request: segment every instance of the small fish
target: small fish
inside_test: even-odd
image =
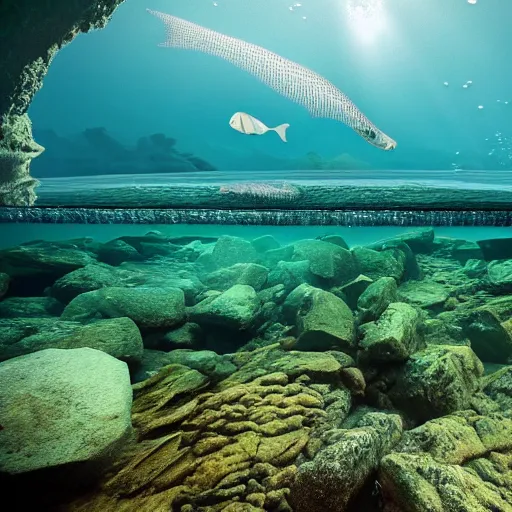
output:
[[[286,135],[286,130],[290,125],[286,123],[273,128],[268,127],[258,119],[246,113],[241,112],[237,112],[230,119],[229,123],[232,128],[244,134],[251,135],[262,135],[269,131],[275,131],[284,142],[287,142]]]

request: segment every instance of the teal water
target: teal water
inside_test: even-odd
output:
[[[512,169],[512,99],[510,87],[512,72],[507,64],[512,40],[508,22],[512,17],[512,4],[506,0],[470,4],[464,0],[417,2],[405,0],[305,0],[297,7],[289,0],[261,0],[257,2],[234,0],[164,0],[154,0],[144,3],[128,0],[120,6],[105,29],[82,35],[58,53],[30,109],[36,140],[46,147],[46,152],[32,164],[35,176],[75,175],[82,174],[85,160],[93,158],[94,174],[110,173],[115,166],[106,166],[105,160],[116,158],[114,149],[101,158],[81,139],[84,130],[102,126],[121,146],[135,148],[139,138],[160,132],[177,140],[178,151],[190,152],[223,171],[234,170],[250,178],[251,171],[285,169],[321,169],[319,175],[335,176],[337,169],[411,170],[448,169]],[[304,108],[287,100],[245,72],[216,57],[186,50],[157,47],[165,38],[164,24],[146,12],[146,8],[162,11],[226,34],[261,46],[321,74],[344,92],[373,123],[398,142],[397,150],[387,153],[371,146],[349,128],[333,120],[312,118]],[[247,137],[229,128],[228,120],[235,111],[246,111],[270,126],[289,122],[287,145],[272,132],[260,137]],[[118,164],[115,172],[149,172],[143,165],[132,169],[126,162]]]

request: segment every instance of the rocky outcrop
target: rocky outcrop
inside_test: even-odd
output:
[[[111,457],[115,450],[119,451],[123,443],[131,433],[130,409],[132,404],[132,396],[127,365],[102,352],[87,348],[73,350],[49,349],[0,363],[0,425],[0,471],[10,474],[16,474],[77,463],[98,463]]]
[[[106,287],[97,290],[80,294],[71,301],[65,309],[61,316],[63,320],[86,322],[99,318],[110,318],[127,317],[131,319],[142,329],[170,328],[185,322],[185,302],[182,290],[175,288],[166,289],[152,288],[136,288]]]
[[[512,491],[508,483],[512,475],[509,464],[512,460],[512,421],[498,414],[482,417],[471,411],[462,411],[457,414],[431,421],[420,427],[405,433],[399,445],[395,448],[396,452],[383,458],[379,472],[379,482],[385,511],[406,510],[411,512],[459,510],[512,510]]]
[[[143,344],[140,332],[135,323],[131,319],[124,317],[96,321],[85,326],[77,322],[63,321],[47,318],[37,318],[29,319],[21,318],[5,320],[0,320],[0,360],[4,360],[51,348],[56,349],[76,349],[85,347],[102,351],[114,357],[129,363],[135,363],[141,360],[143,353]]]
[[[379,466],[381,458],[393,448],[400,438],[402,431],[402,423],[399,416],[380,413],[368,413],[351,429],[333,429],[325,434],[327,444],[312,460],[301,465],[291,490],[290,500],[296,512],[336,512],[345,510],[366,483],[368,478]]]
[[[360,348],[358,356],[361,362],[385,363],[405,361],[422,347],[422,338],[419,332],[420,316],[417,310],[405,303],[396,302],[390,304],[377,321],[364,324],[360,327],[362,338],[359,344]]]
[[[0,85],[0,205],[9,206],[28,206],[33,204],[36,198],[35,191],[37,181],[30,176],[29,168],[31,160],[39,155],[44,149],[33,140],[31,124],[27,111],[36,92],[41,88],[43,79],[56,52],[80,33],[103,27],[122,0],[77,0],[70,3],[63,0],[50,4],[43,2],[24,2],[10,3],[4,6],[0,20],[0,47],[7,49],[0,56],[0,73],[4,77]]]
[[[390,394],[394,403],[411,417],[420,422],[448,414],[458,410],[464,410],[470,406],[473,394],[481,389],[480,378],[483,373],[483,367],[481,362],[469,347],[444,346],[440,345],[430,347],[412,355],[400,372],[398,380]]]
[[[341,350],[349,350],[354,347],[355,335],[354,318],[349,308],[341,299],[330,293],[303,283],[289,294],[283,306],[284,315],[288,322],[296,327],[297,341],[294,348],[302,350],[326,350],[330,349]]]

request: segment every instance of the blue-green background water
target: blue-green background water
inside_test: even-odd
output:
[[[333,174],[337,168],[410,169],[512,169],[512,70],[510,66],[512,3],[508,0],[479,1],[473,6],[465,0],[303,0],[298,8],[289,0],[218,0],[218,6],[210,0],[125,0],[105,29],[83,34],[58,53],[30,109],[36,139],[46,147],[46,152],[31,164],[35,176],[51,176],[62,147],[48,129],[65,138],[74,137],[87,128],[103,127],[124,145],[135,146],[137,138],[159,132],[176,139],[179,150],[191,152],[223,170],[245,171],[313,166],[304,156],[311,151],[320,155]],[[163,23],[146,12],[146,8],[159,10],[264,47],[324,75],[352,99],[365,115],[399,143],[395,152],[384,152],[369,145],[349,128],[332,120],[310,118],[308,111],[282,97],[250,75],[217,58],[185,50],[157,47],[166,37]],[[270,126],[290,122],[287,145],[272,132],[260,137],[247,137],[229,128],[228,120],[235,111],[246,111]],[[350,18],[347,8],[367,5],[377,14],[358,22]],[[65,162],[67,175],[74,175],[73,160]],[[469,80],[473,82],[468,88],[462,86]]]

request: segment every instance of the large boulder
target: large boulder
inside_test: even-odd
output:
[[[134,288],[108,287],[102,289],[81,294],[71,301],[65,309],[61,316],[63,320],[79,321],[84,322],[99,318],[109,318],[126,317],[130,318],[142,329],[155,329],[170,328],[185,322],[185,302],[183,290],[175,288],[154,288],[144,287]]]
[[[10,279],[9,275],[5,273],[0,272],[0,299],[2,299],[7,292],[8,290]]]
[[[464,410],[451,415],[430,421],[419,427],[405,432],[394,453],[384,457],[381,462],[378,478],[386,510],[405,510],[413,512],[434,511],[475,511],[494,510],[507,511],[512,510],[512,496],[509,483],[512,475],[509,464],[504,461],[510,460],[512,444],[512,420],[496,413],[481,416],[472,410]]]
[[[230,236],[221,236],[214,245],[211,255],[213,264],[218,268],[230,267],[238,263],[251,263],[256,261],[258,257],[257,251],[252,243],[242,238]]]
[[[423,308],[433,308],[442,305],[450,296],[449,290],[441,284],[431,281],[409,281],[401,285],[398,290],[398,296],[400,300],[417,306]]]
[[[269,271],[266,267],[253,263],[239,263],[227,268],[222,268],[216,271],[211,272],[207,274],[202,278],[202,282],[210,289],[224,291],[237,284],[252,286],[257,291],[261,290],[266,283]]]
[[[508,412],[512,411],[512,366],[506,366],[490,374],[483,379],[483,392],[492,399],[504,412]]]
[[[100,351],[87,348],[72,350],[49,349],[0,363],[0,425],[0,471],[11,474],[18,474],[41,469],[81,463],[83,469],[87,463],[98,463],[122,447],[131,431],[131,417],[132,393],[129,374],[126,364]]]
[[[419,331],[421,317],[415,308],[405,303],[396,302],[390,304],[377,321],[364,324],[360,327],[362,338],[360,342],[359,358],[365,362],[384,363],[399,362],[407,360],[410,355],[422,348],[422,338]]]
[[[0,318],[22,318],[39,317],[60,316],[65,306],[52,297],[9,297],[0,302]]]
[[[100,350],[114,357],[130,363],[138,362],[142,358],[143,346],[141,335],[135,323],[130,318],[122,317],[111,319],[101,320],[85,325],[75,322],[38,318],[32,320],[18,319],[7,322],[0,321],[0,361],[50,348],[61,349],[90,348]]]
[[[109,265],[117,266],[126,261],[137,260],[143,259],[141,255],[131,244],[119,239],[115,239],[102,245],[97,252],[99,261],[100,261]]]
[[[233,286],[223,293],[209,297],[189,309],[189,317],[191,321],[203,326],[217,326],[230,328],[240,330],[246,330],[253,326],[260,310],[261,302],[255,290],[251,286],[238,284]]]
[[[115,285],[118,280],[114,272],[114,269],[108,265],[95,264],[91,264],[71,272],[60,278],[55,282],[50,291],[51,295],[60,301],[67,304],[77,296],[83,293]]]
[[[316,277],[327,280],[332,286],[345,284],[359,275],[358,266],[350,251],[335,244],[319,240],[304,240],[294,243],[293,261],[302,261],[307,260],[310,264],[309,269]]]
[[[395,279],[391,277],[383,277],[378,280],[370,284],[357,300],[358,318],[361,323],[377,320],[380,316],[392,302],[397,302],[397,284]]]
[[[0,272],[10,275],[10,291],[12,295],[25,296],[36,296],[42,294],[45,288],[52,285],[54,281],[70,272],[94,262],[96,257],[91,253],[80,249],[74,244],[70,244],[43,242],[37,242],[0,251]]]
[[[414,231],[404,233],[397,236],[376,242],[368,246],[369,247],[376,250],[380,250],[393,244],[400,243],[405,243],[416,253],[431,253],[434,247],[435,234],[433,228],[421,228]]]
[[[405,270],[405,260],[397,260],[392,251],[384,251],[380,252],[364,247],[354,247],[351,251],[360,269],[361,273],[376,281],[382,277],[392,277],[399,281],[401,280]]]
[[[456,465],[450,465],[436,461],[432,456],[424,454],[393,453],[383,458],[379,469],[378,480],[385,496],[385,510],[414,512],[483,511],[491,510],[508,511],[512,509],[512,500],[497,486],[490,482],[503,481],[502,466],[499,461],[486,459],[475,461],[475,468],[466,468]]]
[[[347,510],[347,506],[363,487],[371,474],[378,468],[381,458],[390,451],[400,438],[402,431],[402,423],[399,416],[380,413],[369,413],[362,418],[353,429],[332,429],[326,437],[328,445],[317,453],[313,460],[300,466],[290,494],[290,500],[296,512],[338,512]]]
[[[280,243],[271,235],[265,235],[260,237],[259,237],[252,240],[251,243],[258,253],[263,253],[270,250],[277,249],[280,247]]]
[[[326,350],[330,349],[347,350],[354,348],[355,338],[355,328],[353,315],[350,309],[343,300],[331,293],[306,284],[302,284],[289,294],[283,306],[283,312],[288,323],[295,326],[297,341],[293,348],[300,350]]]
[[[288,293],[301,284],[306,283],[315,286],[319,281],[318,277],[313,274],[310,269],[310,264],[308,260],[291,262],[289,261],[281,261],[277,262],[271,271],[268,276],[267,286],[271,287],[279,285],[282,285]]]
[[[481,362],[469,347],[461,346],[447,346],[440,345],[429,347],[412,355],[403,368],[394,387],[391,389],[390,396],[394,404],[405,412],[413,419],[422,422],[470,407],[472,397],[481,387],[480,378],[483,374],[483,366]]]

